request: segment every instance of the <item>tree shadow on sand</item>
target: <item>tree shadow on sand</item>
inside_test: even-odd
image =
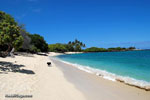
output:
[[[20,69],[22,67],[26,67],[23,65],[14,64],[10,62],[0,61],[0,74],[7,74],[9,72],[15,72],[16,73],[17,72],[27,74],[35,74],[32,70]]]

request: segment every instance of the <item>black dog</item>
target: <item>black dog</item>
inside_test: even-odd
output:
[[[51,62],[47,62],[47,65],[50,66],[51,64]]]

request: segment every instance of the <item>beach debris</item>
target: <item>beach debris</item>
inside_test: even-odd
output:
[[[45,53],[38,52],[37,55],[45,56],[49,56]]]
[[[98,76],[102,77],[105,76],[101,74],[97,74]]]
[[[120,79],[117,78],[116,81],[123,83],[124,83],[124,80]]]
[[[51,62],[47,62],[47,65],[50,66],[51,64]]]
[[[150,91],[150,86],[146,86],[145,89],[146,91]]]

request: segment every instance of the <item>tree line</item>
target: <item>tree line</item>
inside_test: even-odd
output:
[[[21,51],[34,53],[39,52],[48,52],[48,45],[44,39],[43,37],[38,34],[32,34],[26,31],[23,24],[18,24],[12,16],[2,11],[0,11],[0,56],[8,56],[12,50],[15,51]]]
[[[82,42],[76,39],[74,41],[70,41],[66,44],[58,43],[54,44],[50,44],[48,45],[45,40],[44,37],[38,34],[32,34],[26,31],[25,26],[22,24],[17,23],[14,18],[10,15],[2,11],[0,11],[0,56],[7,56],[13,51],[28,52],[32,53],[43,52],[82,52],[104,52],[117,51],[121,51],[134,50],[135,48],[136,47],[123,48],[119,47],[115,48],[107,48],[109,49],[94,47],[86,48],[85,50],[86,45]]]
[[[70,41],[66,44],[57,43],[55,44],[49,44],[48,49],[49,47],[49,51],[54,52],[80,52],[84,49],[81,49],[85,47],[85,44],[80,41],[76,39],[74,41]]]
[[[109,52],[122,51],[129,51],[137,49],[135,47],[123,48],[125,47],[121,48],[123,47],[110,48],[106,48],[108,49],[104,48],[92,47],[88,48],[86,48],[86,49],[82,51],[87,52]]]

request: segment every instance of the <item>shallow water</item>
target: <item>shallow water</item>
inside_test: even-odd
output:
[[[77,66],[81,69],[84,70],[91,72],[98,73],[104,75],[104,79],[105,78],[112,80],[117,77],[121,78],[126,81],[142,86],[146,85],[150,83],[150,50],[147,50],[143,51],[135,51],[117,52],[109,52],[91,53],[75,54],[65,55],[56,56],[60,59],[64,61],[68,62]]]

